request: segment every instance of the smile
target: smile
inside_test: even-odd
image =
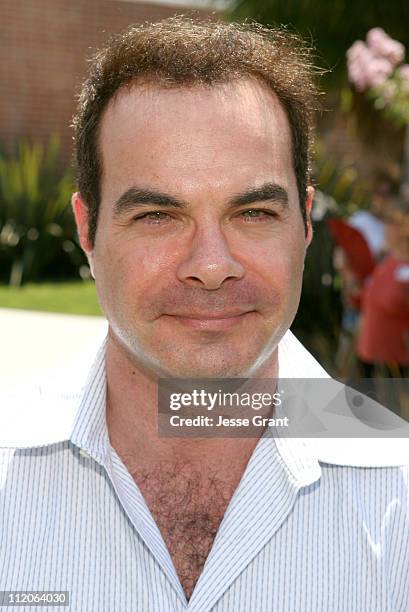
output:
[[[193,315],[189,314],[188,316],[182,315],[171,315],[174,320],[186,327],[199,330],[210,331],[226,330],[242,323],[253,311],[243,312],[243,313],[227,315],[221,313],[217,315]]]

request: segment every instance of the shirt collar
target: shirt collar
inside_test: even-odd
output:
[[[109,438],[106,421],[106,384],[105,357],[107,338],[105,338],[97,353],[82,394],[70,436],[71,441],[101,464],[105,464],[109,446]],[[320,477],[321,471],[317,459],[304,439],[297,439],[287,438],[278,439],[274,436],[278,452],[286,467],[289,476],[293,483],[299,486],[305,486],[314,482]],[[288,335],[281,344],[281,370],[282,374],[287,373],[291,354],[291,340],[298,342],[289,331]],[[328,376],[321,366],[311,357],[310,368],[310,376]],[[268,443],[264,437],[259,446]]]
[[[106,385],[105,356],[107,341],[106,336],[97,351],[84,385],[73,383],[54,379],[46,385],[40,385],[14,397],[7,397],[0,412],[0,447],[29,448],[48,445],[69,440],[100,463],[104,463],[109,447],[109,438],[106,421]],[[316,480],[320,473],[319,462],[346,466],[365,467],[383,467],[409,464],[408,444],[406,439],[380,439],[342,438],[318,439],[281,437],[274,435],[278,451],[293,477],[301,483],[307,484]],[[289,330],[278,345],[279,378],[329,378],[329,375]],[[83,372],[77,379],[84,379]]]
[[[69,439],[81,449],[89,454],[99,463],[104,463],[108,449],[109,438],[106,420],[106,381],[105,358],[107,340],[106,336],[98,350],[96,356],[81,394],[79,405],[74,420],[71,433]]]

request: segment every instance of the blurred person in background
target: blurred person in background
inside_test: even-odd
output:
[[[376,375],[384,377],[407,377],[409,373],[409,201],[402,196],[390,198],[385,206],[383,216],[385,227],[385,246],[387,253],[364,284],[360,297],[361,317],[356,350],[359,360],[359,365],[362,376],[369,378]]]
[[[385,231],[382,213],[386,202],[388,198],[393,191],[393,183],[387,177],[377,176],[374,181],[371,201],[368,209],[362,209],[358,210],[351,215],[348,220],[348,224],[361,232],[367,243],[374,258],[378,261],[382,258],[385,253]]]
[[[357,258],[362,264],[362,258],[350,251],[357,247],[353,240],[346,235],[342,247],[339,243],[334,247],[333,258],[334,268],[338,271],[342,279],[341,299],[342,303],[342,319],[336,358],[336,364],[340,376],[349,376],[355,367],[355,347],[360,315],[359,296],[365,277],[361,270],[357,270],[354,265]],[[369,274],[373,267],[385,256],[385,228],[382,216],[382,210],[393,188],[392,181],[382,177],[375,177],[373,192],[369,209],[359,209],[348,218],[344,225],[357,231],[367,246],[367,257],[373,261],[367,268],[365,274]],[[338,237],[333,235],[336,241]]]

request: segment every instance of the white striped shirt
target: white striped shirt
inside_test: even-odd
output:
[[[299,439],[261,438],[225,514],[208,559],[188,603],[166,546],[138,487],[110,443],[105,416],[106,383],[104,342],[83,386],[55,384],[2,402],[0,413],[0,590],[70,591],[69,610],[81,612],[210,612],[409,612],[409,467],[396,450],[403,441],[371,440],[332,440],[326,445]],[[281,377],[323,377],[326,373],[289,331],[279,345],[279,371]]]

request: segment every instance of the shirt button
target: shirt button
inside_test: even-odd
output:
[[[80,455],[84,457],[85,458],[89,459],[90,457],[89,453],[82,449],[79,449],[79,451]]]

